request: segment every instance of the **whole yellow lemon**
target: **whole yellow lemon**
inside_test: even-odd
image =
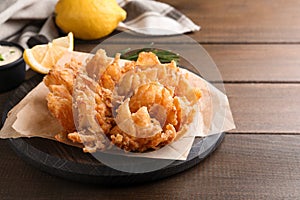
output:
[[[121,8],[115,0],[59,0],[56,5],[55,10],[55,21],[58,27],[63,31],[67,33],[72,31],[76,38],[88,40],[97,39],[108,35],[117,27],[119,22],[125,20],[126,16],[126,11]]]

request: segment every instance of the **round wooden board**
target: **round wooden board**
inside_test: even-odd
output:
[[[224,132],[203,138],[196,138],[189,154],[187,160],[181,161],[177,160],[172,162],[167,166],[161,169],[144,173],[131,173],[119,171],[111,168],[103,164],[94,158],[91,154],[83,153],[81,149],[50,140],[41,138],[27,138],[9,139],[10,144],[17,154],[27,162],[33,165],[41,170],[57,176],[72,180],[89,183],[93,183],[109,185],[123,185],[134,184],[156,180],[164,178],[186,170],[196,165],[215,150],[221,142],[225,135]],[[4,123],[8,112],[14,106],[31,90],[42,80],[42,76],[36,76],[31,79],[23,83],[14,93],[5,106],[2,118],[2,123]],[[149,162],[156,162],[156,159],[145,159]]]

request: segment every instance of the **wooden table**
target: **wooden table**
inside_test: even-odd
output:
[[[0,199],[169,199],[173,198],[178,199],[300,199],[300,79],[300,2],[296,0],[257,0],[247,1],[233,0],[187,1],[179,0],[175,1],[164,0],[185,14],[202,27],[201,31],[193,33],[188,35],[204,46],[214,60],[221,72],[237,128],[227,133],[223,142],[214,153],[198,165],[189,170],[166,179],[136,186],[120,187],[105,187],[97,185],[88,185],[69,181],[49,175],[36,169],[19,158],[11,149],[5,140],[0,140]],[[86,45],[81,43],[74,46],[78,50],[88,50],[92,44]],[[1,94],[1,109],[3,109],[3,103],[12,92]]]

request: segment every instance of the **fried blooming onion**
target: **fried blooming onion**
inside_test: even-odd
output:
[[[65,130],[64,132],[57,135],[56,139],[62,141],[66,138],[75,143],[84,143],[84,152],[93,152],[110,148],[114,145],[123,149],[126,151],[141,152],[158,149],[176,140],[186,132],[189,124],[192,123],[196,111],[197,103],[201,96],[200,89],[190,86],[187,73],[182,73],[175,63],[161,64],[155,54],[148,52],[144,52],[140,53],[137,61],[126,62],[124,67],[120,67],[120,56],[118,53],[112,63],[103,50],[99,50],[95,55],[88,63],[85,68],[79,63],[74,60],[62,67],[54,67],[44,79],[45,84],[49,88],[50,92],[47,98],[49,111],[56,117]]]

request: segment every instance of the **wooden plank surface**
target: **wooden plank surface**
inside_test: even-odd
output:
[[[224,44],[206,45],[208,44],[202,46],[206,50],[217,66],[222,78],[226,82],[268,82],[300,82],[300,45],[236,45]],[[88,52],[92,51],[96,44],[77,44],[75,46],[76,50],[81,51]],[[114,49],[125,49],[131,45],[127,44],[121,45],[106,45],[106,50],[114,52]],[[198,57],[200,53],[187,49],[187,54]],[[208,63],[202,60],[201,62]]]
[[[30,166],[15,155],[13,151],[9,149],[9,145],[3,140],[0,141],[0,173],[1,181],[0,194],[3,199],[47,199],[120,199],[121,196],[124,199],[167,199],[172,197],[176,199],[286,199],[300,199],[300,153],[300,136],[264,135],[237,135],[227,134],[221,146],[209,157],[201,163],[193,168],[187,171],[166,179],[150,183],[140,185],[124,187],[106,187],[95,185],[83,184],[64,180],[47,174]]]
[[[255,133],[284,134],[300,134],[300,91],[300,85],[296,84],[225,84],[226,91],[237,128],[230,132],[241,133]],[[1,94],[2,104],[0,110],[2,110],[5,102],[3,99],[8,98],[8,94]]]
[[[300,82],[300,45],[230,45],[218,44],[216,45],[203,45],[210,55],[218,67],[225,82],[296,82]]]
[[[2,116],[3,110],[5,105],[11,96],[13,92],[13,90],[11,91],[5,92],[0,94],[0,112],[2,118]]]
[[[300,84],[225,84],[225,88],[228,96],[231,108],[237,129],[230,132],[241,133],[255,133],[278,134],[300,134],[300,128],[300,88]]]
[[[202,27],[201,31],[186,35],[202,44],[217,64],[225,82],[225,86],[237,128],[227,134],[222,144],[211,156],[195,167],[185,172],[163,180],[136,186],[110,188],[97,185],[82,184],[61,179],[47,174],[22,161],[9,147],[8,143],[4,140],[0,140],[0,199],[121,199],[168,199],[172,198],[183,199],[300,199],[300,107],[300,59],[300,0],[254,0],[250,1],[232,0],[228,1],[220,0],[177,1],[161,0],[170,4],[192,19],[196,23]],[[90,51],[95,45],[95,41],[87,42],[80,42],[75,45],[76,50]],[[0,94],[0,112],[5,98],[9,98],[9,93]],[[176,37],[170,37],[167,42],[171,43],[176,41]]]
[[[300,39],[300,14],[299,9],[300,5],[300,1],[296,0],[251,0],[246,1],[236,0],[225,1],[215,0],[181,1],[163,0],[163,1],[173,6],[191,18],[194,22],[202,27],[202,30],[191,36],[200,43],[299,43]]]

